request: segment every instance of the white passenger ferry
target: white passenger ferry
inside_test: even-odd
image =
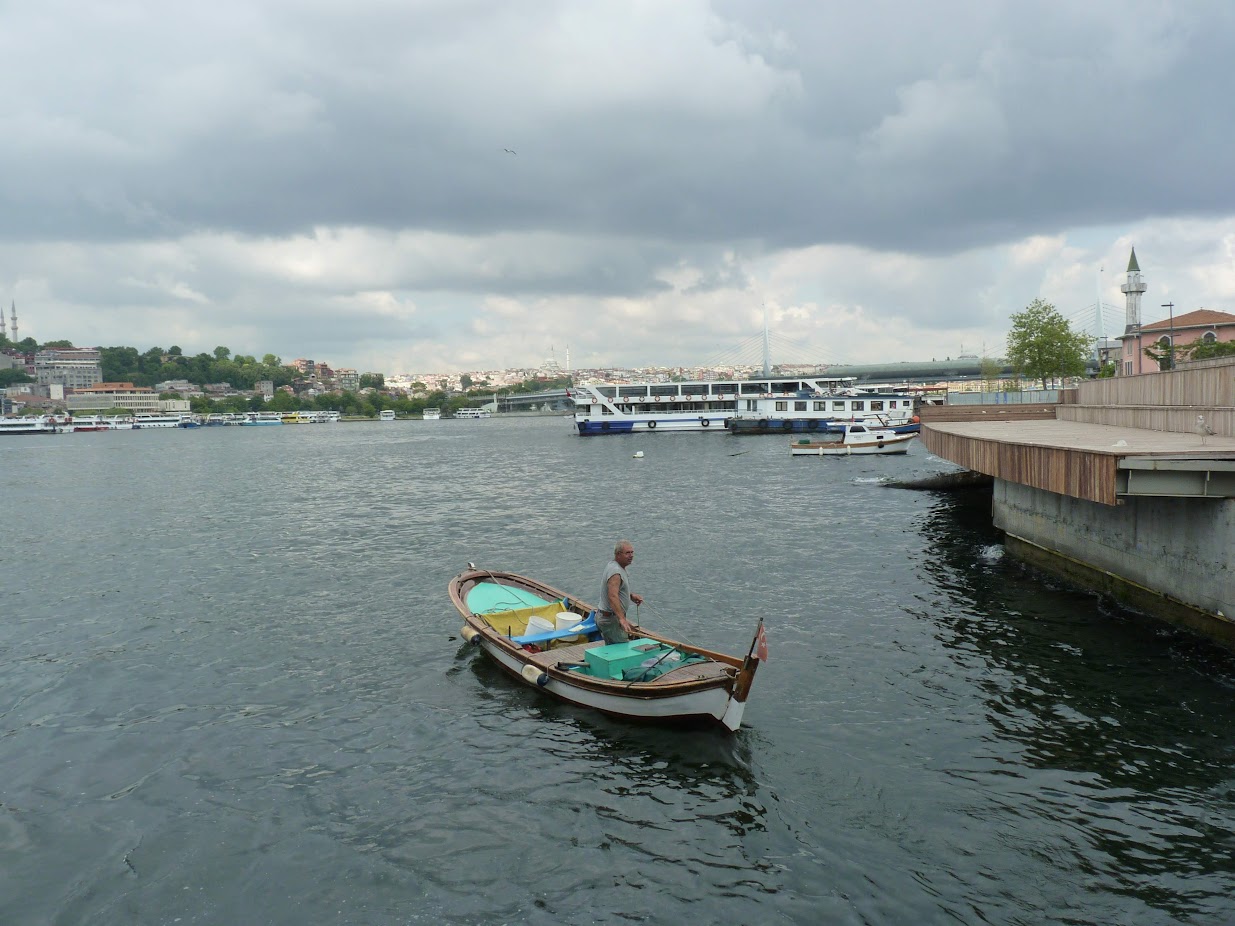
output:
[[[454,417],[462,419],[486,419],[491,417],[491,412],[487,409],[470,407],[468,408],[460,408],[454,412]]]
[[[390,409],[385,409],[380,411],[379,416],[379,420],[383,422],[392,422],[396,420],[395,410]]]
[[[850,388],[841,393],[829,394],[802,392],[791,398],[783,397],[742,399],[738,412],[726,422],[726,427],[734,434],[813,432],[842,433],[846,425],[861,423],[903,433],[917,432],[920,426],[914,411],[914,397],[907,393]]]
[[[200,426],[200,421],[191,414],[180,414],[158,415],[136,415],[133,422],[133,429],[187,428]]]
[[[244,418],[240,423],[241,426],[280,426],[283,424],[282,415],[278,412],[264,412],[250,412],[245,414]]]
[[[749,401],[763,399],[792,401],[803,392],[810,394],[829,394],[853,387],[854,377],[795,376],[723,381],[699,381],[624,385],[583,383],[570,388],[567,393],[575,402],[574,422],[580,436],[651,431],[693,431],[710,430],[725,434],[725,423]]]
[[[441,417],[441,412],[440,408],[425,408],[422,413],[423,420],[439,420]]]
[[[0,417],[0,435],[52,434],[61,432],[65,429],[52,416],[41,416],[15,417]]]

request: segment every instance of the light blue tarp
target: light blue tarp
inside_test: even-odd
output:
[[[486,614],[495,612],[513,610],[552,603],[555,599],[545,599],[529,591],[490,582],[483,582],[473,587],[467,594],[467,607],[472,614]]]

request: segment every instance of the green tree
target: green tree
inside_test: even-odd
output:
[[[995,383],[999,378],[1002,368],[998,361],[985,357],[980,360],[980,374],[984,382],[984,387],[986,391],[993,391],[997,388]]]
[[[465,373],[460,375],[460,384],[462,390],[466,391],[472,388],[473,382],[472,378],[469,374]]]
[[[1092,340],[1087,334],[1072,331],[1067,320],[1060,315],[1053,305],[1040,299],[1036,299],[1022,311],[1011,316],[1012,326],[1007,338],[1008,358],[1016,372],[1040,381],[1044,390],[1049,379],[1079,376],[1084,374]]]
[[[359,388],[371,387],[380,390],[385,388],[384,375],[380,373],[363,373],[359,378]]]
[[[231,353],[229,348],[225,346],[216,346],[213,352],[215,359],[219,361],[224,361],[229,359]]]
[[[18,383],[28,383],[36,381],[33,378],[26,374],[24,368],[0,369],[0,389]]]
[[[72,342],[68,340],[56,340],[46,342],[42,345],[43,349],[55,349],[72,348],[73,346]]]

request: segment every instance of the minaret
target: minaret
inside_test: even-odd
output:
[[[1130,334],[1140,329],[1141,321],[1141,313],[1140,309],[1141,295],[1148,289],[1143,280],[1133,246],[1127,270],[1127,282],[1121,286],[1121,291],[1126,295],[1126,323],[1125,334]]]
[[[5,338],[6,336],[6,325],[4,316],[2,310],[0,310],[0,339]]]
[[[15,345],[18,341],[18,325],[15,307],[15,299],[11,304],[11,327],[12,331],[11,340]]]

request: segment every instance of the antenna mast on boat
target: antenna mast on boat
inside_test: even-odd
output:
[[[763,377],[771,377],[770,349],[768,323],[768,319],[766,303],[763,304]]]

